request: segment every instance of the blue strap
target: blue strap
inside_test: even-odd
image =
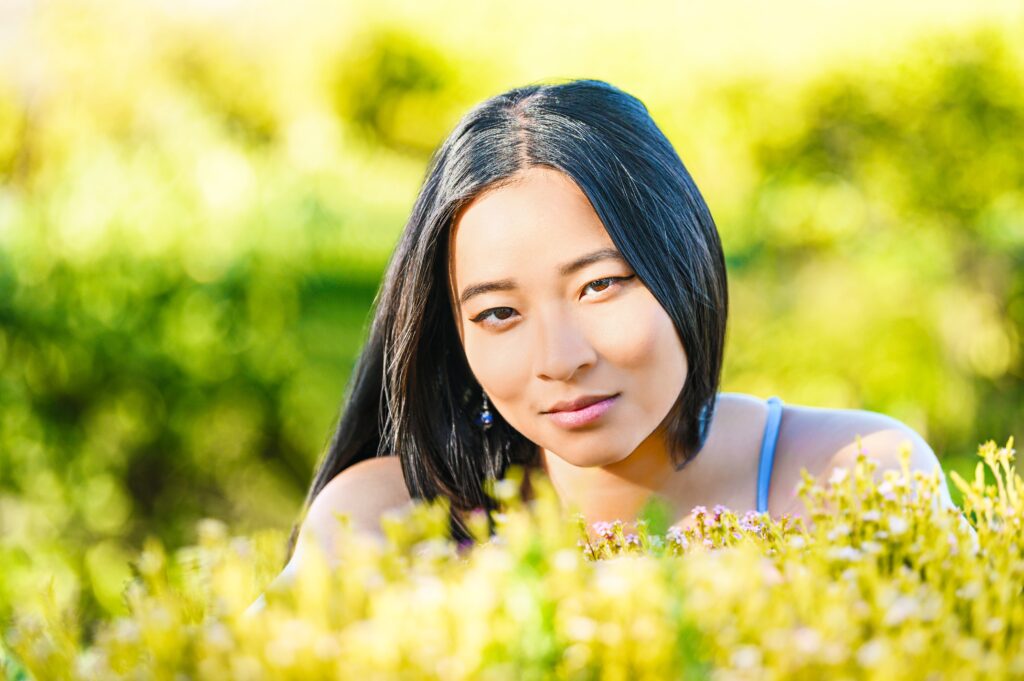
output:
[[[762,441],[758,473],[757,500],[757,512],[768,512],[768,493],[776,445],[782,414],[782,402],[778,397],[772,396],[767,401],[769,411]]]

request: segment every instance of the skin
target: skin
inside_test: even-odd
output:
[[[525,170],[511,182],[481,194],[458,213],[450,235],[449,294],[460,339],[470,367],[497,412],[540,448],[543,469],[564,507],[582,512],[590,523],[620,519],[631,529],[637,513],[653,494],[672,506],[679,526],[693,525],[693,506],[722,504],[739,513],[756,507],[757,466],[768,407],[763,399],[739,393],[720,393],[706,443],[697,457],[680,472],[669,461],[663,425],[688,373],[687,354],[666,312],[639,279],[609,280],[634,274],[626,262],[613,258],[597,260],[568,274],[559,271],[564,264],[614,245],[584,194],[567,176],[553,169],[538,167]],[[910,468],[930,473],[942,467],[922,436],[896,419],[869,411],[784,405],[770,485],[768,514],[804,516],[803,502],[795,493],[804,468],[823,485],[836,468],[852,469],[860,446],[877,463],[876,480],[888,470],[900,470],[899,449],[911,448]],[[333,566],[338,562],[335,546],[338,513],[348,515],[353,528],[381,543],[380,517],[386,512],[407,509],[413,502],[404,483],[399,458],[393,455],[359,462],[338,474],[313,501],[300,529],[296,552],[276,582],[289,582],[312,552],[321,552]],[[618,401],[599,421],[573,432],[559,428],[543,412],[556,402],[590,394],[620,393]],[[515,286],[462,299],[469,286],[507,279]],[[940,487],[942,506],[955,508],[945,482]]]

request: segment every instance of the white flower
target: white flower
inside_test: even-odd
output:
[[[836,548],[831,550],[830,554],[832,558],[837,560],[852,561],[858,560],[862,554],[858,549],[848,546]]]
[[[572,616],[565,623],[565,632],[570,639],[577,641],[588,641],[593,639],[597,632],[597,624],[593,619],[582,616]]]
[[[843,467],[836,467],[833,471],[829,479],[829,483],[835,486],[839,485],[848,477],[848,470]]]
[[[886,499],[891,500],[895,499],[895,496],[893,484],[888,480],[886,480],[877,486],[877,491]]]
[[[906,532],[909,526],[905,518],[893,515],[889,517],[888,524],[890,532],[894,536],[898,536]]]
[[[999,617],[992,617],[987,622],[985,628],[986,633],[991,634],[997,634],[1001,632],[1005,626],[1005,621]]]
[[[857,650],[856,657],[859,664],[864,667],[872,667],[879,663],[885,654],[886,645],[884,641],[879,639],[872,639],[863,645]]]
[[[796,649],[804,655],[809,655],[817,652],[822,642],[822,637],[819,631],[810,627],[803,626],[796,629],[793,633],[793,643]]]
[[[556,552],[553,557],[552,562],[555,569],[560,571],[567,572],[574,570],[577,566],[579,553],[568,549],[563,549]]]
[[[861,543],[860,549],[868,554],[874,555],[880,553],[883,549],[883,545],[874,541],[868,540]]]
[[[851,532],[851,528],[847,523],[842,523],[837,525],[828,533],[827,537],[829,541],[834,541],[839,538],[849,536]]]
[[[971,600],[976,598],[981,594],[982,590],[980,583],[976,581],[967,582],[963,587],[957,589],[955,592],[956,597],[966,600]]]
[[[734,667],[741,669],[749,669],[759,667],[762,660],[762,655],[760,649],[752,645],[743,645],[734,650],[731,657],[731,662]]]
[[[518,489],[516,482],[513,480],[503,479],[495,482],[494,492],[496,497],[500,499],[511,499],[516,496]]]
[[[910,596],[905,595],[897,598],[888,609],[884,617],[883,622],[886,626],[895,626],[899,625],[920,609],[920,604],[918,600]]]

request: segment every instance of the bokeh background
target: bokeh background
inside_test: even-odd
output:
[[[610,81],[642,99],[678,150],[712,209],[725,244],[732,300],[723,390],[781,396],[787,403],[875,410],[894,415],[922,433],[947,467],[968,474],[979,442],[1024,437],[1024,17],[1018,2],[646,2],[393,3],[88,0],[0,1],[0,610],[51,585],[65,599],[78,600],[85,620],[123,611],[121,590],[133,557],[147,535],[174,547],[194,542],[197,519],[220,517],[237,532],[290,528],[332,428],[385,263],[411,208],[430,153],[469,106],[508,87],[552,79],[589,76]]]

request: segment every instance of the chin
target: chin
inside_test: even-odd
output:
[[[629,455],[630,451],[619,448],[609,448],[606,441],[603,447],[590,447],[576,443],[568,447],[548,447],[549,450],[568,463],[581,468],[612,465],[621,461]]]

